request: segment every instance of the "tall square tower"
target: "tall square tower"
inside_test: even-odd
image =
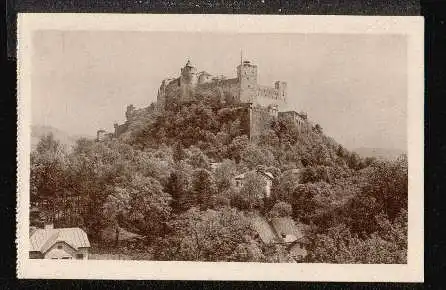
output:
[[[239,82],[240,90],[239,94],[240,102],[247,103],[255,103],[257,94],[257,66],[250,63],[250,61],[243,61],[237,68],[237,75]]]

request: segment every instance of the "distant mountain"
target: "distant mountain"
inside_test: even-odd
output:
[[[370,148],[363,147],[359,148],[352,150],[362,157],[374,157],[380,159],[385,159],[392,160],[398,158],[401,154],[408,153],[405,151],[400,149],[380,148]]]
[[[54,127],[50,126],[33,125],[31,128],[31,149],[35,149],[38,143],[42,137],[52,133],[55,139],[61,142],[61,144],[65,145],[67,149],[71,149],[71,148],[75,143],[77,139],[84,137],[89,138],[94,138],[90,136],[72,135],[68,133]]]

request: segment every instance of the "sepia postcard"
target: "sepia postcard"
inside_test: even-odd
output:
[[[235,280],[302,281],[351,281],[424,282],[424,229],[423,137],[424,133],[424,32],[423,17],[213,15],[21,14],[18,18],[18,111],[17,274],[19,278],[92,279]]]

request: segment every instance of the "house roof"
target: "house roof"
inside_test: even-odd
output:
[[[60,242],[65,242],[76,250],[83,247],[90,247],[90,244],[86,232],[79,228],[54,228],[52,229],[38,229],[34,231],[30,238],[30,251],[37,251],[43,253],[47,252],[55,243]]]
[[[273,174],[269,172],[265,172],[261,171],[252,170],[247,172],[246,172],[238,175],[233,178],[236,179],[244,179],[247,173],[252,172],[256,172],[260,174],[265,177],[272,179],[274,179]]]
[[[282,240],[283,242],[291,244],[296,241],[304,237],[303,232],[301,225],[297,225],[290,217],[272,218],[269,222],[266,218],[256,215],[251,218],[251,224],[254,229],[259,235],[260,239],[267,244],[276,241]],[[283,233],[286,237],[281,237]]]
[[[295,240],[299,239],[303,237],[303,234],[301,230],[290,217],[283,217],[279,218],[273,218],[271,219],[271,223],[274,229],[280,237],[283,233],[285,236],[285,241],[291,242],[291,237]]]
[[[277,237],[270,225],[266,219],[260,216],[255,216],[251,218],[251,224],[254,229],[259,235],[260,239],[265,243],[267,244],[274,241]]]

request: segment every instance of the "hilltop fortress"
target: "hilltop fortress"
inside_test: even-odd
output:
[[[169,108],[174,103],[185,105],[192,103],[204,95],[211,95],[219,99],[224,106],[238,110],[243,129],[242,133],[247,135],[250,140],[255,140],[264,130],[268,129],[271,121],[277,118],[282,119],[289,119],[293,121],[301,132],[308,132],[313,128],[312,124],[307,118],[306,113],[299,113],[295,111],[282,111],[287,101],[287,83],[283,81],[275,81],[273,86],[265,86],[258,83],[258,67],[251,62],[241,60],[236,69],[238,75],[234,78],[227,78],[223,76],[214,76],[205,71],[197,72],[197,68],[188,60],[180,70],[180,75],[176,78],[164,79],[161,83],[157,96],[156,108],[162,111]],[[114,123],[115,133],[108,133],[102,129],[98,131],[97,140],[116,137],[127,131],[128,124],[141,109],[137,110],[130,104],[126,111],[126,123],[119,125]]]
[[[179,101],[183,103],[194,101],[195,94],[205,90],[215,89],[221,100],[227,103],[250,103],[254,105],[280,107],[286,103],[287,93],[287,82],[276,81],[273,86],[265,86],[258,84],[258,71],[257,66],[248,61],[242,61],[237,67],[237,77],[228,79],[223,76],[213,76],[205,71],[197,72],[197,68],[192,65],[188,60],[186,64],[180,71],[180,76],[175,79],[167,79],[163,80],[159,89],[157,99],[157,104],[162,107],[169,105],[169,102],[179,97]]]

